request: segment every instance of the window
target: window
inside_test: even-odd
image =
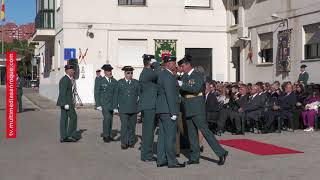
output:
[[[118,5],[146,5],[146,0],[118,0]]]
[[[305,26],[304,25],[305,35],[305,59],[316,59],[320,58],[320,23],[315,23],[317,24],[313,24]]]
[[[266,34],[261,34],[259,35],[260,41],[260,52],[259,54],[261,58],[261,63],[272,63],[273,61],[273,33],[264,33]]]
[[[306,44],[305,47],[305,59],[316,59],[320,58],[320,43],[315,43],[313,44]]]
[[[118,42],[119,46],[118,53],[118,60],[119,64],[117,65],[122,66],[126,65],[139,66],[137,67],[143,66],[143,64],[141,60],[141,56],[147,52],[147,40],[143,39],[139,40],[140,39],[128,39],[130,40],[124,39],[119,39]]]
[[[210,8],[211,6],[211,0],[185,0],[185,7],[193,7],[206,8]]]
[[[239,23],[239,10],[237,9],[238,10],[233,10],[232,13],[232,25],[238,25]]]

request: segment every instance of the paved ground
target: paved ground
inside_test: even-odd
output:
[[[58,142],[59,137],[58,132],[58,120],[59,110],[50,108],[44,109],[35,105],[26,98],[23,98],[27,111],[18,115],[18,139],[10,140],[5,139],[5,113],[4,109],[5,95],[4,89],[0,87],[0,180],[100,180],[104,179],[121,180],[127,179],[134,180],[166,179],[171,180],[181,179],[186,180],[205,180],[209,179],[222,180],[255,180],[259,179],[274,180],[282,180],[286,179],[295,180],[309,180],[318,179],[320,167],[320,132],[308,133],[300,131],[292,132],[285,132],[281,134],[270,134],[264,135],[248,134],[244,137],[257,140],[303,151],[304,154],[267,156],[257,156],[228,147],[225,148],[231,153],[225,165],[219,168],[214,161],[217,157],[209,149],[206,143],[204,153],[200,165],[193,165],[183,169],[156,168],[155,163],[144,163],[139,160],[139,154],[138,145],[134,150],[121,151],[119,142],[115,142],[108,144],[104,144],[99,137],[102,122],[100,113],[91,109],[84,109],[78,110],[79,122],[78,120],[79,128],[88,130],[83,133],[83,138],[80,142],[72,144],[62,144]],[[220,139],[243,138],[243,136],[232,136],[226,132]],[[116,116],[114,129],[118,131],[120,123]],[[141,124],[137,125],[137,134],[141,135]],[[183,156],[178,160],[182,161],[186,159]]]

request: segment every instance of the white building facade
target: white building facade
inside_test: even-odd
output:
[[[286,81],[297,81],[300,71],[300,67],[303,63],[308,66],[307,70],[309,73],[309,83],[320,83],[319,69],[320,63],[320,0],[231,0],[228,5],[228,25],[229,29],[228,42],[228,47],[231,59],[235,64],[235,68],[229,76],[236,76],[237,79],[246,82],[254,82],[259,81],[268,82],[272,82],[277,80],[281,82]]]
[[[229,81],[233,82],[239,80],[246,82],[264,81],[269,82],[276,80],[284,81],[288,80],[295,81],[299,73],[299,66],[303,63],[307,64],[310,75],[310,82],[320,83],[320,79],[316,72],[320,65],[318,57],[320,48],[317,44],[319,35],[318,23],[320,22],[320,0],[176,0],[47,0],[37,0],[37,14],[36,23],[37,29],[32,40],[40,42],[35,54],[40,58],[40,94],[53,100],[57,100],[59,79],[64,75],[65,55],[65,49],[70,48],[77,50],[75,54],[79,64],[79,77],[77,81],[77,90],[83,103],[94,103],[93,90],[95,73],[103,64],[110,63],[114,68],[114,76],[117,80],[123,77],[122,67],[129,64],[135,68],[134,77],[138,78],[143,66],[141,55],[145,54],[156,54],[156,42],[166,41],[174,42],[174,53],[179,60],[187,53],[193,55],[195,65],[203,67],[207,76],[219,81]],[[284,61],[281,73],[277,71],[278,32],[288,29],[291,30],[289,67]],[[311,46],[306,46],[308,57],[305,51],[305,46],[308,42]],[[287,53],[289,47],[281,49]],[[270,18],[274,13],[274,19]]]
[[[65,48],[75,48],[80,70],[80,76],[77,82],[77,89],[82,101],[86,103],[93,103],[93,90],[95,73],[103,64],[110,63],[114,68],[113,74],[116,79],[123,78],[122,66],[129,65],[135,67],[134,77],[138,78],[143,66],[142,58],[143,53],[155,54],[155,40],[167,40],[175,42],[175,52],[178,59],[183,57],[187,51],[200,59],[199,64],[205,67],[207,75],[225,81],[230,80],[228,73],[227,32],[226,11],[223,1],[207,0],[176,1],[168,0],[92,0],[38,0],[38,13],[45,12],[43,25],[39,21],[37,31],[34,36],[34,41],[41,41],[35,54],[39,55],[41,64],[40,71],[40,94],[53,100],[57,100],[59,79],[64,75],[64,52]],[[51,16],[47,12],[51,12]]]

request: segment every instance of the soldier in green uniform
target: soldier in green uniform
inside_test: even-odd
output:
[[[309,78],[309,74],[305,71],[305,69],[307,66],[303,64],[303,65],[300,66],[300,71],[301,71],[299,75],[298,82],[302,83],[305,87],[306,86]]]
[[[99,88],[98,85],[98,81],[102,78],[101,75],[101,70],[99,69],[97,70],[96,71],[96,75],[94,87],[94,92],[95,106],[96,109],[97,105],[96,107],[97,102],[96,104],[97,100],[98,102],[97,95],[96,93],[98,92],[97,88]]]
[[[182,80],[178,82],[180,89],[187,125],[188,133],[190,144],[190,155],[189,159],[185,164],[199,164],[200,155],[200,151],[198,135],[198,129],[200,130],[208,143],[212,149],[217,155],[219,159],[218,165],[223,165],[226,159],[228,153],[218,142],[211,131],[209,130],[208,125],[206,119],[205,103],[203,93],[204,83],[204,79],[199,73],[195,72],[191,64],[191,56],[186,55],[183,59],[178,62],[184,73]]]
[[[133,72],[134,68],[130,66],[126,66],[121,69],[124,71],[124,78],[118,81],[118,86],[116,90],[116,104],[119,111],[121,123],[121,128],[120,132],[121,136],[121,149],[128,149],[128,147],[133,148],[136,142],[136,136],[135,134],[137,117],[138,109],[138,102],[140,91],[140,86],[139,81],[133,78]]]
[[[17,89],[17,96],[18,108],[18,112],[21,113],[23,111],[22,106],[22,100],[23,90],[23,86],[21,78],[19,75],[18,71],[17,73],[17,81],[16,85]]]
[[[156,104],[156,113],[158,113],[160,117],[159,127],[159,131],[157,149],[157,167],[168,166],[168,168],[178,168],[185,167],[185,164],[181,164],[177,161],[176,156],[176,139],[177,125],[177,121],[179,114],[179,103],[180,103],[177,80],[175,76],[174,72],[176,72],[176,57],[171,57],[165,56],[164,61],[164,69],[159,74],[157,83],[159,87],[157,99]]]
[[[156,160],[153,155],[154,132],[155,126],[155,111],[157,95],[157,78],[160,71],[160,64],[155,60],[153,55],[144,54],[142,58],[143,58],[144,68],[140,75],[139,80],[141,87],[141,93],[139,101],[139,110],[142,114],[142,134],[141,157],[141,161],[154,161]]]
[[[80,138],[77,133],[77,115],[75,109],[74,102],[73,104],[72,85],[72,79],[75,73],[74,68],[72,65],[66,65],[65,67],[65,71],[66,75],[59,80],[59,94],[57,102],[57,106],[60,106],[61,111],[60,124],[60,141],[61,143],[66,142],[75,142],[79,140]]]
[[[116,92],[118,81],[113,78],[112,73],[113,67],[109,64],[104,64],[101,69],[105,70],[104,71],[105,76],[99,79],[97,83],[97,88],[95,89],[95,93],[97,96],[97,103],[96,101],[97,110],[102,111],[103,117],[103,131],[101,135],[101,138],[102,136],[104,142],[109,143],[110,141],[114,141],[112,134],[113,116],[113,112],[118,113],[118,111],[116,108],[117,104],[116,103]]]

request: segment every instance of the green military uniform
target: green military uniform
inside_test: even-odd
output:
[[[112,135],[113,115],[113,110],[116,109],[116,91],[118,82],[113,77],[111,78],[103,77],[98,80],[97,84],[97,88],[95,89],[96,99],[97,97],[96,106],[98,107],[102,107],[103,121],[103,131],[101,136],[104,138],[112,139]]]
[[[157,63],[153,63],[154,65],[154,70],[151,68],[144,68],[140,75],[139,80],[139,81],[141,85],[141,93],[139,103],[139,109],[142,113],[142,135],[141,156],[141,160],[145,161],[146,160],[152,160],[153,156],[154,131],[155,127],[155,113],[157,94],[158,87],[156,83],[157,83],[158,74],[160,71],[160,64],[156,62]]]
[[[74,102],[73,104],[72,87],[72,83],[70,78],[66,75],[59,80],[59,94],[56,106],[60,106],[61,111],[60,126],[60,135],[61,139],[66,139],[64,138],[72,137],[76,139],[78,139],[77,134],[77,115],[75,109]],[[65,105],[69,105],[69,109],[65,109]]]
[[[117,96],[117,103],[120,115],[121,125],[121,131],[120,129],[121,137],[121,141],[122,147],[125,146],[133,147],[136,141],[135,131],[136,129],[137,114],[138,100],[140,92],[139,82],[137,80],[133,79],[131,80],[121,79],[118,81]]]
[[[182,101],[186,118],[191,151],[190,152],[189,162],[190,161],[198,163],[200,158],[200,151],[198,135],[198,128],[202,133],[206,140],[212,149],[217,155],[219,157],[223,157],[227,152],[221,146],[216,139],[213,134],[209,129],[206,119],[205,103],[203,95],[204,81],[201,75],[193,70],[191,70],[191,74],[184,74],[182,77],[182,84],[180,90],[182,97]]]
[[[300,82],[305,86],[306,86],[309,78],[309,74],[308,73],[304,71],[305,72],[300,73],[299,76],[298,81]]]
[[[156,113],[160,115],[159,130],[157,149],[157,164],[160,166],[168,163],[168,167],[178,164],[176,157],[176,138],[177,124],[177,120],[178,119],[174,120],[170,118],[174,115],[178,117],[179,115],[179,106],[180,102],[178,90],[177,80],[175,76],[169,70],[165,69],[159,73],[158,80],[159,89],[158,94],[156,105]]]
[[[16,83],[17,91],[17,96],[18,108],[19,112],[22,112],[22,100],[23,90],[23,86],[21,78],[17,75],[17,85]]]

